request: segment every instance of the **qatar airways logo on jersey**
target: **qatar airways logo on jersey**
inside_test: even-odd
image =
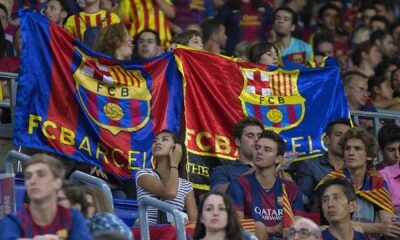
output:
[[[283,210],[281,209],[264,209],[259,207],[255,207],[254,209],[255,213],[261,216],[263,220],[268,220],[281,221],[283,214]]]

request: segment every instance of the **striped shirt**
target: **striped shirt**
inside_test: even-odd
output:
[[[175,199],[171,200],[164,200],[157,196],[142,188],[137,184],[137,180],[144,175],[150,175],[161,181],[160,177],[155,171],[151,170],[141,170],[137,172],[136,176],[137,196],[137,200],[140,201],[143,197],[147,196],[162,200],[167,203],[174,205],[181,211],[184,209],[186,196],[193,190],[191,183],[184,179],[179,178],[179,182],[177,195]],[[147,213],[148,215],[148,222],[151,224],[157,224],[157,216],[158,210],[149,206]]]
[[[164,48],[169,45],[169,41],[171,40],[171,34],[170,30],[169,21],[166,17],[164,13],[155,1],[156,0],[122,0],[119,9],[119,16],[121,17],[121,21],[125,24],[129,31],[129,34],[133,37],[138,33],[144,29],[150,29],[154,30],[159,33],[161,41],[161,47]],[[174,6],[170,0],[166,0],[166,3],[172,6]]]
[[[90,13],[80,12],[69,17],[66,22],[65,27],[67,31],[75,37],[83,41],[83,37],[85,32],[88,27],[99,27],[100,29],[111,24],[118,23],[120,22],[119,17],[114,13],[108,13],[104,10],[100,10],[99,12],[94,13]]]

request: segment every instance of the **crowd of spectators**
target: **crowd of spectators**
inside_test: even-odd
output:
[[[22,46],[22,39],[17,12],[18,8],[31,8],[61,27],[91,48],[119,60],[147,60],[158,56],[165,51],[172,51],[179,44],[260,64],[281,67],[290,62],[308,67],[323,67],[327,56],[335,58],[339,62],[344,90],[350,110],[399,113],[400,104],[400,2],[387,0],[327,0],[323,1],[289,0],[156,0],[152,1],[134,0],[68,0],[26,1],[0,0],[0,71],[18,72]],[[239,219],[255,219],[255,232],[259,239],[281,239],[284,231],[289,239],[357,239],[400,238],[400,224],[396,219],[400,206],[400,196],[397,192],[400,173],[400,126],[385,122],[376,138],[368,132],[368,123],[360,127],[353,127],[347,119],[336,119],[328,124],[323,141],[328,151],[322,156],[293,164],[289,170],[291,176],[276,169],[285,155],[285,144],[279,134],[265,130],[263,125],[257,118],[247,117],[236,124],[232,132],[240,157],[230,165],[213,168],[210,176],[211,192],[199,197],[186,177],[183,146],[173,132],[166,130],[157,134],[152,146],[152,154],[158,165],[154,170],[141,170],[136,177],[137,199],[149,196],[171,203],[187,213],[187,222],[197,221],[193,239],[242,239],[243,233]],[[112,233],[116,239],[133,239],[130,228],[114,215],[109,202],[98,189],[70,183],[64,179],[65,174],[59,160],[43,154],[34,156],[24,168],[24,174],[28,200],[23,210],[2,220],[0,230],[0,239],[10,239],[43,235],[50,239],[67,236],[73,239],[107,238]],[[151,224],[171,222],[168,216],[150,208],[149,219]],[[284,214],[293,215],[297,218],[288,230],[283,227]],[[6,82],[0,81],[0,101],[8,97]],[[383,160],[375,165],[379,150]],[[7,112],[0,110],[3,123]],[[317,224],[306,217],[315,215]],[[90,171],[105,176],[100,169]],[[289,210],[284,208],[285,204],[290,206]]]

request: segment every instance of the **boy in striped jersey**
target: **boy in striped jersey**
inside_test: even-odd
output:
[[[0,227],[0,238],[4,240],[12,240],[22,238],[28,238],[53,240],[70,239],[92,239],[91,235],[88,229],[83,216],[78,210],[70,209],[65,208],[57,204],[57,192],[61,189],[65,175],[64,167],[61,161],[45,154],[35,154],[26,164],[24,168],[24,173],[26,192],[29,199],[29,204],[25,205],[22,210],[16,213],[7,215],[2,221]]]
[[[86,40],[85,39],[85,32],[92,32],[96,35],[95,33],[100,31],[104,27],[114,23],[119,23],[120,21],[118,16],[114,13],[108,13],[104,10],[100,10],[100,0],[84,0],[85,6],[83,11],[75,14],[69,17],[66,22],[65,27],[67,31],[75,37],[82,41]],[[86,30],[90,29],[90,31]]]

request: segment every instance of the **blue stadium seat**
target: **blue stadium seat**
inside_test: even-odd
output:
[[[139,216],[138,207],[138,202],[135,200],[117,199],[113,199],[114,211],[117,216],[124,221],[127,225],[131,227],[135,221]]]

